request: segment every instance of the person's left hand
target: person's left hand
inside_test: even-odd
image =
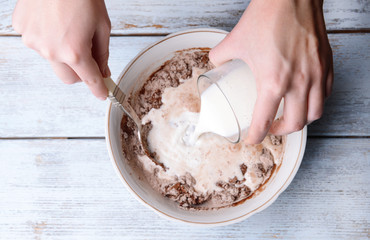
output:
[[[93,94],[98,98],[102,100],[106,99],[108,92],[102,78],[110,76],[110,71],[108,66],[109,46],[109,42],[111,25],[107,11],[103,0],[19,0],[13,14],[13,28],[22,35],[22,39],[25,45],[33,49],[50,62],[55,73],[65,84],[71,84],[82,81],[88,86]]]

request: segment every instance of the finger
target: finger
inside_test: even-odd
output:
[[[36,46],[37,46],[36,42],[37,42],[34,38],[27,34],[23,34],[21,38],[23,43],[25,46],[34,50],[40,54],[41,55],[40,51],[39,50]]]
[[[274,119],[280,102],[282,97],[274,97],[265,92],[258,95],[254,109],[253,116],[250,128],[249,128],[247,137],[245,141],[248,144],[255,144],[260,143],[264,139],[267,134]]]
[[[74,64],[70,65],[72,68],[77,74],[82,81],[85,82],[93,94],[98,98],[102,100],[105,100],[107,96],[108,92],[108,91],[103,81],[103,78],[98,66],[94,59],[93,59],[91,55],[86,55],[88,56],[82,56],[81,60]]]
[[[53,61],[50,61],[50,63],[56,75],[66,84],[71,84],[79,82],[81,82],[81,80],[74,70],[67,65],[66,64]]]
[[[25,2],[21,1],[17,1],[17,2],[12,15],[12,26],[14,30],[20,34],[24,33],[23,32],[24,26],[25,25],[23,21],[22,23],[22,17],[26,16],[25,15],[25,8],[27,8],[22,6],[25,5]]]
[[[108,66],[109,51],[110,29],[110,25],[105,24],[100,26],[99,26],[95,33],[95,34],[92,41],[92,55],[98,65],[98,66],[103,77],[107,77],[111,75],[110,70]]]
[[[310,89],[308,97],[308,108],[307,121],[310,123],[318,119],[322,116],[323,111],[324,99],[324,92],[322,88],[319,84],[316,84]]]
[[[209,52],[209,56],[210,60],[216,67],[234,58],[232,49],[231,48],[233,45],[230,40],[230,32],[224,39]]]
[[[275,135],[285,135],[297,131],[301,130],[306,125],[307,119],[307,95],[305,90],[301,92],[297,91],[292,91],[285,95],[284,100],[284,105],[283,116],[279,119],[274,122],[271,127],[270,132]]]
[[[325,97],[327,98],[331,95],[333,84],[334,77],[333,64],[333,57],[331,52],[330,54],[330,58],[329,69],[327,77],[326,86]]]

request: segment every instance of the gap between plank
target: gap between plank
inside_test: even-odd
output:
[[[100,140],[104,140],[106,138],[104,137],[89,136],[87,137],[0,137],[0,141],[3,140],[62,140],[96,140],[96,139]]]
[[[164,32],[159,32],[157,33],[111,33],[110,36],[113,37],[145,37],[162,36],[166,36],[172,33]],[[342,34],[361,33],[370,33],[370,28],[363,28],[359,29],[349,29],[331,30],[327,30],[327,33],[330,34]],[[19,37],[22,35],[15,33],[0,33],[0,37]]]
[[[104,137],[97,137],[91,136],[89,137],[0,137],[0,141],[3,140],[62,140],[103,140],[106,138]],[[345,136],[339,136],[333,135],[329,136],[317,135],[311,135],[307,137],[309,138],[318,139],[326,139],[324,138],[331,139],[336,139],[334,138],[343,139],[369,139],[370,137],[370,136],[357,136],[353,135]]]

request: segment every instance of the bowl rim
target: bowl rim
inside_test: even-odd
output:
[[[307,125],[300,131],[301,138],[299,151],[293,168],[286,180],[278,190],[268,199],[261,205],[254,209],[242,215],[228,220],[212,222],[201,222],[185,220],[166,214],[141,198],[139,194],[129,185],[122,173],[119,169],[117,161],[114,156],[111,142],[110,127],[110,120],[112,105],[112,103],[109,103],[107,109],[106,115],[105,138],[111,162],[118,175],[122,182],[134,197],[145,206],[151,209],[162,217],[170,220],[198,226],[220,226],[232,224],[243,220],[269,207],[288,186],[292,181],[297,172],[302,161],[307,139]],[[142,50],[127,64],[119,76],[117,85],[119,85],[121,81],[131,67],[143,54],[155,46],[171,38],[181,35],[199,32],[206,32],[227,34],[228,32],[219,29],[209,28],[198,28],[177,32],[169,35],[149,45]]]

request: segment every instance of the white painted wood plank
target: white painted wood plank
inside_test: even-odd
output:
[[[271,207],[241,223],[224,227],[209,229],[200,229],[164,220],[135,200],[124,187],[117,177],[109,160],[104,140],[0,140],[0,239],[135,239],[139,240],[150,239],[154,240],[173,239],[304,239],[368,239],[370,232],[370,179],[368,175],[370,168],[370,139],[308,139],[307,150],[300,169],[290,186]]]
[[[370,136],[370,126],[369,122],[370,116],[370,83],[369,79],[370,75],[370,34],[356,34],[352,35],[346,34],[332,34],[330,40],[334,54],[334,83],[332,95],[326,102],[323,118],[309,126],[309,134],[325,136],[334,135],[341,135],[346,136],[350,135],[363,136]]]
[[[55,75],[47,62],[33,51],[24,47],[19,37],[0,37],[0,75],[0,137],[27,137],[38,136],[73,137],[104,136],[105,116],[108,101],[103,102],[95,98],[83,83],[68,85],[63,84]],[[142,48],[160,38],[158,37],[112,37],[111,42],[110,65],[113,79],[116,79],[125,66]]]
[[[65,85],[58,80],[50,68],[48,63],[31,50],[24,47],[19,37],[0,37],[0,93],[0,137],[104,137],[104,119],[107,103],[101,102],[94,98],[83,84]],[[369,106],[370,98],[368,91],[370,87],[370,34],[331,34],[330,39],[334,50],[335,80],[333,95],[326,104],[325,114],[323,118],[309,127],[309,134],[314,135],[370,136],[370,110]],[[110,63],[114,80],[127,63],[145,46],[161,38],[159,37],[111,37],[111,44]]]
[[[207,27],[214,27],[227,30],[231,30],[237,22],[250,1],[230,0],[205,0],[201,1],[191,0],[178,0],[174,1],[170,0],[127,0],[123,1],[119,0],[106,0],[108,10],[112,23],[112,34],[165,34],[190,28]],[[324,0],[324,12],[328,30],[359,29],[370,29],[370,6],[368,1],[360,0],[353,1],[339,0]],[[16,34],[11,26],[11,15],[17,0],[0,0],[0,34]]]

